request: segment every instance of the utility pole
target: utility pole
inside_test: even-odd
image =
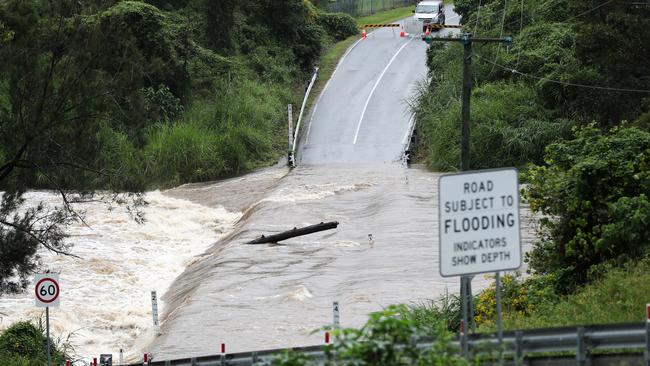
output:
[[[469,33],[462,33],[460,37],[454,38],[433,37],[429,36],[424,37],[423,40],[428,43],[435,42],[459,42],[464,45],[463,60],[463,82],[462,86],[461,137],[461,170],[464,171],[470,170],[470,101],[472,86],[472,44],[476,42],[481,43],[504,43],[508,45],[512,44],[512,37],[496,38],[490,38],[474,37]]]
[[[454,38],[433,37],[429,35],[423,37],[424,41],[429,44],[432,42],[460,42],[463,46],[463,73],[462,96],[461,125],[461,139],[460,143],[461,147],[461,171],[466,171],[470,170],[470,102],[472,86],[472,45],[474,42],[483,43],[504,43],[508,45],[512,44],[512,37],[496,38],[490,38],[474,37],[469,33],[462,33],[460,37]],[[461,348],[464,356],[469,357],[468,333],[470,328],[470,322],[473,317],[473,312],[471,282],[472,276],[462,276],[460,294],[461,298],[462,316]]]

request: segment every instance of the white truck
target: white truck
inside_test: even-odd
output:
[[[433,0],[426,0],[418,3],[415,10],[412,12],[414,13],[413,18],[422,24],[422,29],[425,33],[429,25],[445,25],[445,20],[444,5],[443,1]]]

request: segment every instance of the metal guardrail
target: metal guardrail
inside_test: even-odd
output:
[[[295,166],[296,159],[295,158],[295,154],[298,143],[300,128],[301,123],[308,100],[312,89],[318,77],[320,68],[315,66],[313,74],[308,85],[306,89],[296,125],[294,132],[293,140],[291,150],[289,154],[289,158],[288,165],[291,167]]]
[[[593,351],[616,350],[631,350],[640,353],[644,350],[643,364],[650,366],[650,323],[624,323],[620,324],[595,325],[578,327],[568,327],[505,331],[501,348],[495,334],[473,334],[469,335],[470,352],[478,353],[502,350],[505,358],[512,360],[508,364],[523,365],[525,358],[541,353],[564,352],[575,353],[574,363],[578,365],[587,365]],[[148,365],[165,366],[243,366],[268,364],[273,356],[284,351],[292,349],[305,354],[326,364],[331,356],[331,345],[316,346],[226,354],[162,361],[151,361]],[[433,339],[418,344],[419,348],[426,349],[433,345]],[[459,341],[455,340],[454,344],[459,346]],[[131,366],[143,365],[139,363]]]

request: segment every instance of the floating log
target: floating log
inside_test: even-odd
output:
[[[310,234],[321,231],[333,229],[337,227],[339,223],[335,221],[331,222],[321,223],[301,228],[294,228],[291,230],[285,231],[277,234],[265,236],[264,235],[247,243],[248,244],[252,244],[275,243],[291,238]]]

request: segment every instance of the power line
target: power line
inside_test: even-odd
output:
[[[478,31],[479,20],[480,18],[481,0],[479,0],[479,2],[477,10],[477,15],[476,22],[475,31]]]
[[[507,0],[504,0],[504,4],[503,13],[500,31],[499,38],[503,38],[503,33],[505,21],[507,10]],[[500,47],[501,49],[501,44],[498,44],[495,59],[499,57]],[[490,72],[491,75],[494,70],[494,66],[493,66]]]
[[[613,2],[615,0],[609,0],[595,7],[584,12],[564,20],[564,22],[580,17],[596,10],[608,4]]]
[[[522,72],[515,69],[504,66],[499,64],[495,62],[482,57],[476,54],[475,56],[504,70],[516,74],[526,77],[558,84],[568,86],[578,87],[590,89],[610,91],[624,92],[645,93],[650,93],[650,90],[636,89],[617,88],[611,87],[597,86],[565,82],[553,79],[546,78],[544,77],[540,77]]]
[[[524,0],[521,0],[521,4],[520,21],[520,29],[518,33],[518,35],[520,35],[523,29],[523,25],[524,5]],[[520,46],[519,51],[517,57],[517,59],[515,69],[518,68],[521,54],[522,53],[522,49]]]

